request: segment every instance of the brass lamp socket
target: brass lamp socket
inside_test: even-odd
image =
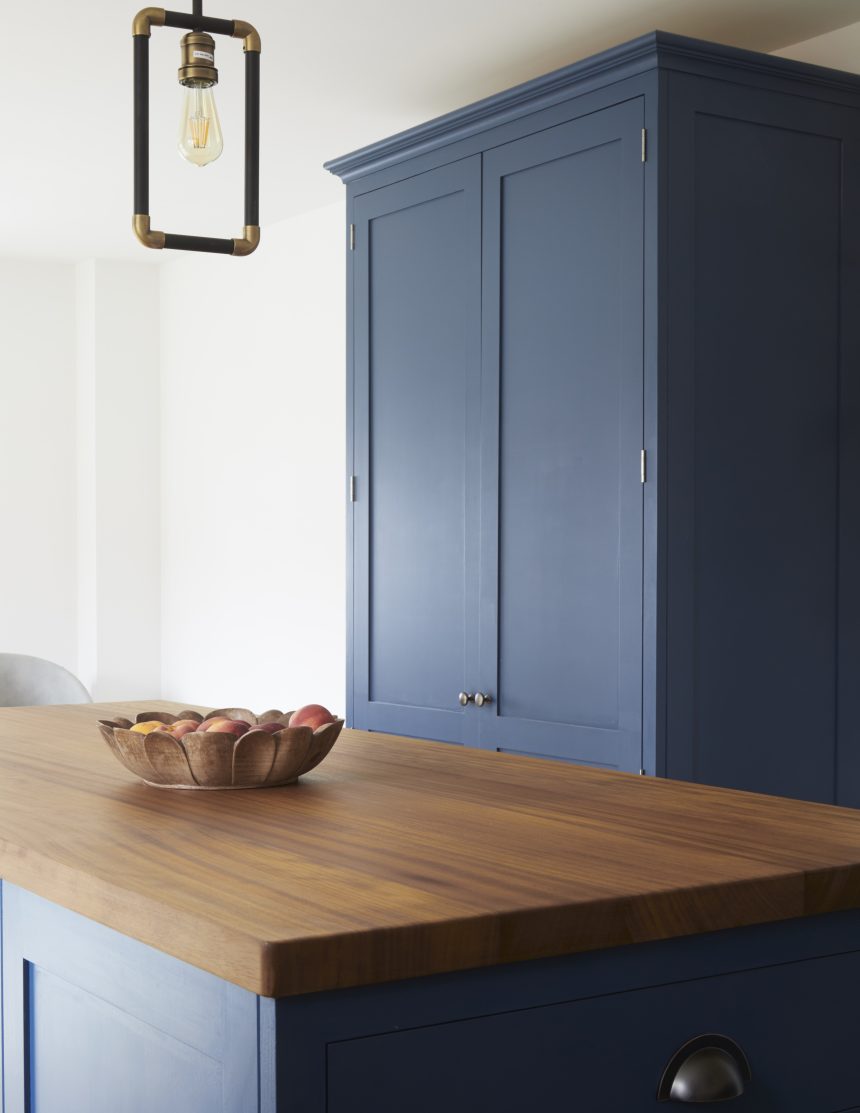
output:
[[[181,41],[181,53],[182,63],[178,72],[179,83],[184,86],[203,88],[210,87],[218,83],[218,72],[214,64],[215,40],[205,32],[194,31],[186,34]]]

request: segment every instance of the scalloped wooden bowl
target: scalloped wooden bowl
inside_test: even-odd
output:
[[[244,708],[223,708],[209,713],[209,717],[220,714],[252,723],[252,728],[240,737],[228,733],[191,731],[179,740],[166,731],[153,730],[146,734],[132,731],[133,722],[123,718],[99,721],[99,728],[110,749],[124,766],[150,786],[159,788],[216,790],[273,787],[292,783],[322,762],[334,745],[344,724],[343,718],[314,731],[308,726],[288,727],[291,712],[268,711],[258,716]],[[203,721],[203,716],[194,711],[184,711],[177,715],[158,712],[139,713],[135,722],[158,721],[166,725],[183,718]],[[257,725],[274,721],[284,722],[284,728],[271,733],[253,728]]]

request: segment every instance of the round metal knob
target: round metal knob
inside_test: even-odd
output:
[[[481,707],[492,702],[492,698],[491,695],[483,693],[479,691],[474,696],[474,701],[477,706]]]
[[[471,694],[464,691],[461,691],[458,696],[458,698],[460,705],[465,706],[474,701],[475,700],[475,696]]]
[[[663,1073],[657,1095],[659,1101],[698,1104],[727,1101],[743,1096],[746,1082],[752,1079],[749,1064],[743,1051],[732,1039],[716,1034],[698,1036],[681,1047],[672,1058]]]

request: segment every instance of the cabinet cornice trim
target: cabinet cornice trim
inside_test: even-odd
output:
[[[716,74],[721,66],[746,69],[750,73],[779,83],[801,81],[846,96],[860,107],[860,76],[758,52],[712,43],[660,31],[655,31],[374,143],[324,163],[325,168],[346,182],[468,137],[597,87],[629,78],[656,68]]]
[[[656,46],[659,34],[654,32],[519,85],[327,162],[323,166],[346,182],[356,177],[469,136],[487,128],[544,107],[555,99],[565,99],[575,87],[579,93],[587,81],[599,78],[599,84],[605,84],[607,71],[617,71],[616,81],[656,66]]]

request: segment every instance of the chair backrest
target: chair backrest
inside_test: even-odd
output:
[[[91,698],[85,687],[73,674],[61,666],[48,660],[20,654],[0,653],[0,706],[25,706],[59,704],[78,704],[91,702]]]

